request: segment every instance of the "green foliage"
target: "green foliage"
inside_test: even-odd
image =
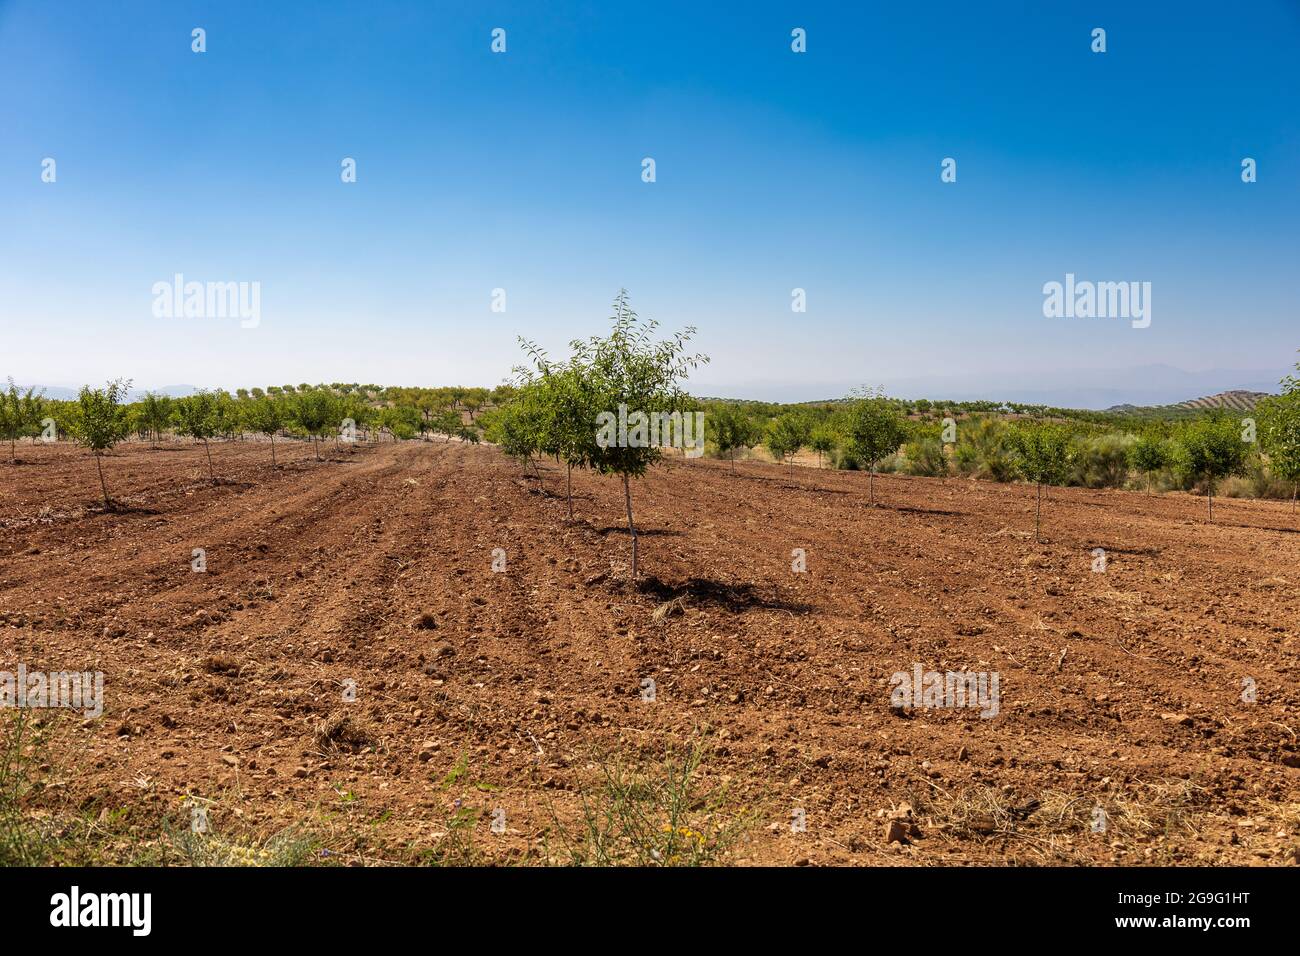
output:
[[[1019,475],[1027,481],[1037,484],[1062,484],[1067,474],[1071,459],[1070,432],[1059,424],[1040,421],[1021,421],[1011,428],[1007,435],[1007,443],[1015,458],[1015,466]]]
[[[810,440],[811,428],[805,417],[795,413],[786,413],[775,419],[764,434],[764,442],[769,452],[779,461],[785,461],[798,452]]]
[[[846,433],[846,450],[856,459],[874,467],[884,458],[895,453],[908,437],[903,417],[892,403],[882,395],[871,395],[855,401],[848,411]]]
[[[1242,439],[1240,422],[1227,415],[1216,411],[1180,427],[1176,434],[1177,447],[1174,465],[1184,474],[1207,483],[1211,490],[1215,481],[1241,472],[1246,459],[1247,445]]]
[[[129,435],[130,429],[124,400],[131,383],[126,380],[113,380],[100,390],[85,386],[80,390],[74,417],[71,423],[73,434],[78,443],[90,449],[98,454],[110,449]]]
[[[414,407],[407,405],[400,405],[384,408],[381,413],[379,419],[382,425],[396,441],[409,440],[417,435],[420,422],[420,414]]]
[[[1256,409],[1260,442],[1262,449],[1267,456],[1269,470],[1276,477],[1295,486],[1300,480],[1300,386],[1277,396],[1260,401]]]
[[[1173,459],[1173,450],[1165,437],[1154,429],[1147,429],[1132,442],[1128,449],[1128,462],[1130,467],[1146,476],[1148,492],[1153,474],[1171,466]]]
[[[251,401],[247,414],[247,425],[259,433],[273,437],[288,425],[290,417],[283,401],[267,395]]]
[[[164,394],[156,394],[152,392],[146,392],[140,403],[140,420],[142,425],[152,434],[155,441],[160,437],[162,432],[171,426],[175,410],[173,398]]]
[[[1119,433],[1104,433],[1096,435],[1077,437],[1071,452],[1071,466],[1070,483],[1091,488],[1122,488],[1127,481],[1129,468],[1129,450],[1136,440],[1132,436]]]
[[[276,463],[275,448],[275,436],[286,427],[289,421],[289,414],[283,399],[264,394],[259,397],[252,399],[245,409],[244,416],[246,424],[254,430],[270,437],[273,467]],[[254,389],[255,394],[261,390]]]
[[[1180,426],[1176,434],[1175,466],[1183,475],[1204,483],[1210,519],[1213,512],[1213,496],[1216,483],[1226,477],[1241,474],[1246,463],[1248,447],[1242,436],[1240,422],[1220,410],[1216,410],[1201,418]]]
[[[755,422],[737,405],[730,403],[719,403],[710,407],[706,412],[705,425],[707,438],[717,446],[719,454],[731,458],[734,471],[734,453],[737,448],[752,448],[761,439],[761,432]]]
[[[11,460],[16,461],[16,443],[19,438],[33,436],[39,432],[39,428],[44,412],[44,401],[31,387],[22,393],[15,385],[14,380],[9,378],[6,391],[0,392],[0,437],[11,442]]]
[[[101,389],[92,389],[86,385],[81,389],[70,423],[72,433],[79,444],[89,448],[94,452],[105,508],[111,504],[104,477],[101,458],[102,454],[130,435],[130,426],[124,400],[130,387],[130,380],[113,380]]]
[[[323,388],[312,388],[304,383],[293,398],[290,406],[292,419],[306,434],[312,438],[317,459],[320,459],[319,442],[329,432],[341,422],[338,399],[329,391]]]
[[[914,438],[905,445],[906,458],[905,469],[911,475],[927,477],[941,477],[947,475],[949,464],[942,442],[937,435],[924,434]]]
[[[881,394],[869,393],[854,402],[847,412],[845,431],[845,450],[856,462],[869,464],[871,475],[869,487],[870,501],[874,506],[874,478],[881,459],[894,454],[907,438],[907,430],[905,420],[894,403]]]
[[[692,404],[679,383],[694,369],[709,360],[701,354],[687,355],[686,346],[696,329],[689,327],[666,340],[654,341],[652,337],[659,323],[640,319],[628,304],[627,292],[623,289],[615,299],[610,335],[570,343],[573,353],[570,364],[581,369],[588,397],[585,407],[597,410],[598,415],[617,417],[622,406],[630,414],[639,412],[648,415],[689,411]],[[635,445],[630,442],[595,444],[589,465],[603,474],[639,477],[663,456],[661,448],[649,444]]]
[[[972,477],[1004,482],[1013,480],[1016,476],[1016,462],[1007,441],[1008,422],[989,416],[979,414],[958,424],[957,441],[953,454],[953,463],[958,473]]]
[[[201,441],[206,441],[217,434],[217,415],[216,411],[217,399],[213,392],[200,391],[190,395],[177,399],[175,403],[175,417],[179,433]]]

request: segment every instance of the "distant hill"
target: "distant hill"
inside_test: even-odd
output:
[[[1231,390],[1222,392],[1209,396],[1178,403],[1178,407],[1197,409],[1216,408],[1221,407],[1241,411],[1248,411],[1254,408],[1257,402],[1261,399],[1267,397],[1271,393],[1243,390]]]
[[[1106,409],[1107,412],[1121,414],[1149,414],[1153,412],[1170,411],[1174,410],[1192,412],[1214,408],[1225,408],[1232,411],[1251,411],[1260,399],[1268,397],[1273,393],[1252,390],[1236,389],[1221,392],[1208,396],[1162,406],[1139,406],[1131,404],[1116,405]]]

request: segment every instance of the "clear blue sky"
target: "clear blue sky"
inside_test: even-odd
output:
[[[1210,2],[648,3],[352,3],[0,0],[0,375],[57,386],[127,374],[141,384],[243,385],[321,380],[496,384],[518,359],[518,333],[553,348],[604,328],[613,294],[626,285],[638,310],[670,329],[693,323],[713,363],[697,376],[713,393],[828,395],[844,384],[953,375],[985,383],[991,397],[1028,370],[1118,369],[1160,363],[1186,368],[1285,369],[1300,345],[1300,3],[1290,0]],[[1122,320],[1044,319],[1041,286],[1070,272],[1087,279],[1152,282],[1152,327],[1138,331]],[[178,272],[197,280],[261,282],[261,324],[153,317],[151,285]],[[342,157],[357,159],[358,183],[340,183]],[[958,160],[958,183],[940,183],[942,158]],[[808,53],[790,52],[791,28],[807,29]],[[791,288],[807,289],[808,312],[790,312]],[[492,28],[507,29],[507,54],[489,51]],[[1241,183],[1240,161],[1258,160],[1259,182]],[[1107,29],[1107,53],[1090,52],[1092,28]],[[192,28],[207,29],[207,53],[190,52]],[[57,159],[57,183],[40,182],[42,158]],[[657,183],[640,181],[644,156],[657,160]],[[507,289],[507,312],[489,311],[495,287]]]

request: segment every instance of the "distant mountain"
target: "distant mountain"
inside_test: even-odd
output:
[[[132,389],[128,394],[128,401],[138,401],[148,390],[157,394],[166,394],[173,397],[181,397],[193,394],[199,390],[195,387],[188,385],[171,385],[155,388]],[[60,386],[46,386],[36,385],[35,390],[46,398],[54,400],[72,400],[78,397],[79,389]]]

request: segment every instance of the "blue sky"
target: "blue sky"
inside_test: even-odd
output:
[[[1124,3],[729,4],[533,3],[0,2],[0,375],[57,386],[129,375],[139,384],[247,385],[308,380],[496,384],[517,361],[520,333],[560,352],[569,339],[601,331],[618,288],[668,330],[692,323],[713,363],[695,376],[705,393],[784,398],[823,398],[856,383],[884,382],[903,392],[981,391],[1002,398],[1029,382],[1143,384],[1145,366],[1282,371],[1300,346],[1300,111],[1300,3],[1290,0]],[[1085,280],[1152,282],[1152,323],[1043,317],[1042,285],[1070,272]],[[151,286],[180,272],[189,280],[261,282],[261,323],[252,330],[230,319],[154,317]],[[808,53],[790,51],[791,28],[807,29]],[[1107,53],[1090,52],[1092,28],[1107,29]],[[358,182],[340,182],[342,158],[356,158]],[[1245,156],[1258,161],[1258,183],[1240,182]],[[492,28],[507,30],[507,53],[490,52]],[[42,158],[57,160],[57,183],[40,182]],[[939,181],[944,157],[957,159],[957,183]],[[808,312],[790,311],[792,288],[806,288]],[[207,30],[207,53],[190,51],[192,28]],[[657,182],[641,182],[641,160],[655,158]],[[506,313],[490,311],[492,289],[506,289]]]

